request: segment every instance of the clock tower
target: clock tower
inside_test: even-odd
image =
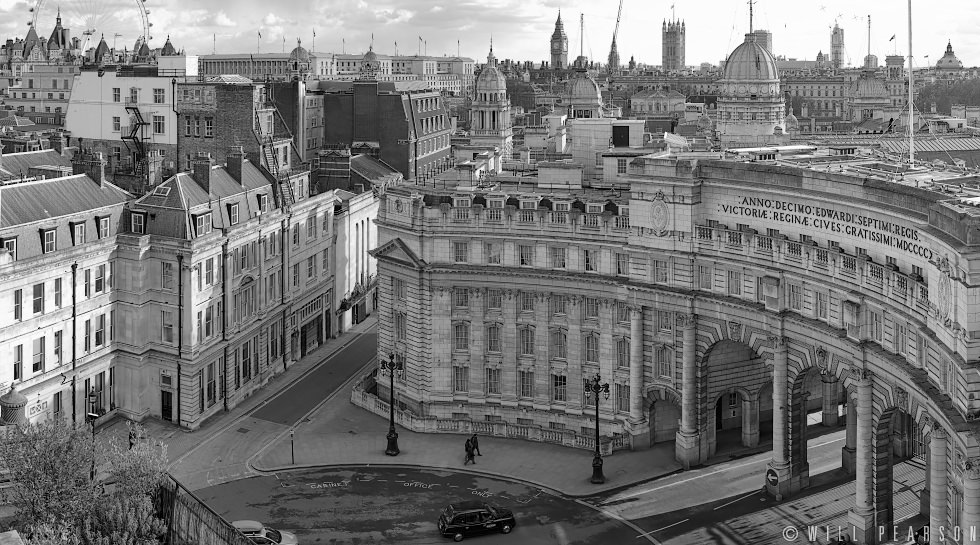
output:
[[[556,69],[568,69],[568,38],[564,30],[559,10],[558,18],[555,25],[555,29],[550,40],[551,62],[551,68]]]

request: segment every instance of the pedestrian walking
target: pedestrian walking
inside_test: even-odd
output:
[[[465,443],[465,449],[466,455],[464,461],[464,465],[471,462],[474,464],[476,464],[474,457],[474,451],[472,443],[470,439],[467,439]]]
[[[478,456],[482,456],[482,454],[480,453],[478,437],[474,432],[470,440],[474,451]]]

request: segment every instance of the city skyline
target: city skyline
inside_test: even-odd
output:
[[[366,52],[372,41],[376,52],[398,54],[460,55],[483,59],[494,37],[496,57],[537,62],[549,59],[548,40],[560,8],[572,58],[582,51],[591,59],[606,62],[619,3],[609,0],[600,8],[583,0],[546,0],[538,2],[471,0],[446,4],[409,0],[395,2],[289,1],[273,11],[265,4],[250,0],[237,4],[234,13],[215,0],[190,3],[180,0],[159,4],[151,0],[146,6],[150,11],[152,47],[161,47],[168,36],[190,54],[272,52],[290,51],[300,38],[305,48],[323,52],[356,54]],[[845,60],[858,67],[867,53],[867,15],[872,17],[871,50],[881,59],[890,54],[904,55],[907,48],[907,17],[905,3],[866,1],[857,8],[842,0],[821,0],[805,13],[790,5],[764,0],[755,4],[753,28],[773,32],[774,54],[813,61],[819,50],[829,54],[830,31],[835,21],[845,30]],[[687,64],[718,63],[742,40],[749,27],[748,6],[743,2],[709,0],[699,5],[699,12],[667,1],[644,5],[636,0],[625,0],[617,43],[623,64],[632,58],[649,65],[661,64],[660,24],[673,16],[687,23]],[[916,37],[913,46],[916,66],[932,65],[942,56],[948,39],[965,66],[980,66],[980,39],[967,30],[980,22],[980,17],[966,0],[946,0],[940,10],[928,10],[925,4],[913,3]],[[1,28],[7,38],[23,37],[27,33],[30,2],[0,2]],[[45,3],[38,13],[38,34],[47,37],[54,25],[54,5]],[[137,0],[110,0],[94,4],[99,10],[122,12]],[[132,37],[123,36],[117,45],[131,47]],[[585,16],[584,40],[579,26],[579,13]],[[76,23],[73,36],[81,35]],[[706,18],[705,13],[725,15]],[[70,13],[70,3],[61,8]]]

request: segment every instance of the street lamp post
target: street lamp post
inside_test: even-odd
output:
[[[94,483],[96,475],[96,464],[95,460],[96,456],[96,420],[99,416],[96,410],[96,406],[98,395],[92,387],[88,395],[89,410],[87,414],[87,417],[91,424],[92,430],[92,460],[90,474],[90,480]]]
[[[605,478],[602,470],[603,462],[600,449],[599,426],[599,399],[601,393],[607,401],[610,396],[609,383],[601,383],[601,377],[599,373],[596,373],[587,386],[587,391],[593,395],[595,402],[595,418],[596,422],[595,441],[595,451],[592,464],[593,470],[593,474],[591,478],[591,483],[596,484],[601,484],[605,482]]]
[[[390,379],[389,388],[390,397],[389,410],[390,421],[389,430],[387,437],[387,447],[384,454],[391,456],[397,456],[400,452],[397,441],[398,437],[394,421],[394,377],[396,372],[403,372],[402,356],[397,356],[393,353],[389,353],[389,359],[386,363],[383,359],[380,363],[382,373],[387,373]]]

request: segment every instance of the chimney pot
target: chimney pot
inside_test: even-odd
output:
[[[203,152],[199,152],[197,157],[192,160],[192,175],[196,182],[210,195],[210,179],[212,163],[210,154]]]

